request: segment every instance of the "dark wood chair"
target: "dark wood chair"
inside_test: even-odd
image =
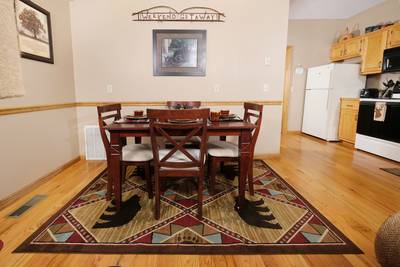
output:
[[[167,107],[170,109],[197,109],[201,107],[201,101],[167,101]],[[193,136],[190,140],[185,146],[191,148],[199,148],[200,144],[200,140],[197,136]],[[182,141],[182,137],[174,137],[174,140],[178,141]],[[173,145],[168,142],[164,145],[168,148],[173,147],[171,146]]]
[[[205,157],[207,141],[207,121],[209,114],[209,109],[169,110],[165,110],[147,109],[147,115],[150,120],[150,129],[154,161],[155,191],[155,218],[159,220],[160,216],[161,180],[164,178],[198,177],[198,217],[202,219],[202,203],[205,166]],[[200,149],[188,148],[184,146],[194,136],[200,137]],[[163,141],[159,139],[164,139],[174,145],[171,149],[164,148],[160,148],[158,142]],[[184,136],[183,140],[176,141],[173,136]]]
[[[170,109],[189,109],[200,108],[201,106],[201,101],[167,101],[167,107]]]
[[[218,167],[223,165],[224,162],[239,162],[239,149],[237,144],[232,142],[224,141],[213,141],[208,143],[208,166],[209,174],[210,190],[211,194],[215,194],[215,182],[216,172]],[[263,106],[258,104],[252,103],[244,103],[244,121],[253,123],[257,126],[252,132],[250,148],[250,162],[251,166],[249,167],[248,180],[249,190],[251,195],[254,195],[253,174],[253,165],[254,151],[257,140],[261,126],[262,118]]]
[[[125,179],[127,165],[144,167],[144,172],[147,188],[149,198],[153,198],[152,184],[150,172],[150,164],[153,159],[151,145],[145,144],[126,144],[126,139],[121,141],[122,150],[121,171],[121,179]],[[101,137],[105,148],[107,160],[108,169],[110,169],[111,147],[109,138],[106,133],[105,126],[108,126],[107,121],[111,121],[111,123],[121,119],[121,104],[110,104],[112,105],[97,106],[98,115],[98,119]],[[113,182],[109,174],[107,184],[107,193],[106,197],[109,201],[111,198],[113,186]]]

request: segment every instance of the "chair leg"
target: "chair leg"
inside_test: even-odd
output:
[[[121,180],[123,184],[125,182],[126,174],[127,167],[126,165],[122,165],[121,168]]]
[[[111,200],[113,189],[113,180],[111,174],[108,172],[110,172],[110,168],[108,168],[107,173],[108,171],[107,176],[107,185],[106,200],[109,201]]]
[[[157,221],[160,217],[160,199],[161,195],[160,184],[160,178],[158,174],[158,171],[155,171],[155,175],[154,173],[155,179],[155,214],[155,218]]]
[[[152,181],[150,173],[150,162],[146,162],[144,166],[145,171],[145,175],[147,191],[149,199],[151,199],[153,198]]]
[[[199,175],[198,180],[198,214],[197,218],[201,220],[203,218],[202,213],[203,196],[203,192],[204,176],[204,172],[203,172]]]
[[[217,161],[215,157],[210,156],[209,169],[209,174],[210,190],[210,194],[213,195],[215,194],[215,183],[216,177]]]
[[[253,160],[251,159],[250,165],[248,171],[248,181],[249,191],[251,196],[254,196],[254,191],[253,174]]]
[[[220,170],[222,174],[224,171],[224,167],[225,165],[223,161],[221,161],[219,165],[220,165]]]

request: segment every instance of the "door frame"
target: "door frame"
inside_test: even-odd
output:
[[[285,69],[284,87],[283,94],[282,116],[281,134],[287,134],[288,130],[288,115],[289,105],[290,93],[292,82],[292,73],[293,51],[293,46],[287,46],[286,50]]]

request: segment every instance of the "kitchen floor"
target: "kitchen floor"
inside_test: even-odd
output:
[[[51,180],[41,185],[24,197],[0,211],[0,238],[4,243],[4,247],[0,252],[0,266],[162,266],[301,266],[378,266],[374,254],[374,240],[378,228],[388,216],[400,210],[400,177],[384,172],[379,168],[399,168],[400,164],[363,152],[354,150],[350,144],[330,143],[308,136],[297,134],[288,134],[282,141],[281,155],[265,158],[265,161],[335,225],[364,251],[365,255],[245,255],[213,256],[165,255],[89,255],[67,254],[12,254],[11,252],[35,230],[105,168],[105,162],[89,162],[82,160],[59,174]],[[6,217],[9,213],[37,194],[49,196],[17,219]]]

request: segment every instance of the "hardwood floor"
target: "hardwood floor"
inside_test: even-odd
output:
[[[377,266],[374,254],[374,238],[381,223],[390,215],[400,210],[400,177],[379,170],[383,167],[399,167],[400,164],[359,151],[355,151],[351,146],[345,144],[329,143],[310,137],[296,134],[290,134],[283,139],[281,155],[267,158],[266,162],[364,251],[365,255],[281,255],[207,256],[172,255],[90,255],[68,254],[11,254],[16,247],[105,168],[105,162],[94,162],[80,161],[4,209],[0,210],[0,238],[6,244],[0,253],[0,266],[150,266],[315,266]],[[49,196],[17,219],[5,217],[13,210],[37,194],[44,194]]]

